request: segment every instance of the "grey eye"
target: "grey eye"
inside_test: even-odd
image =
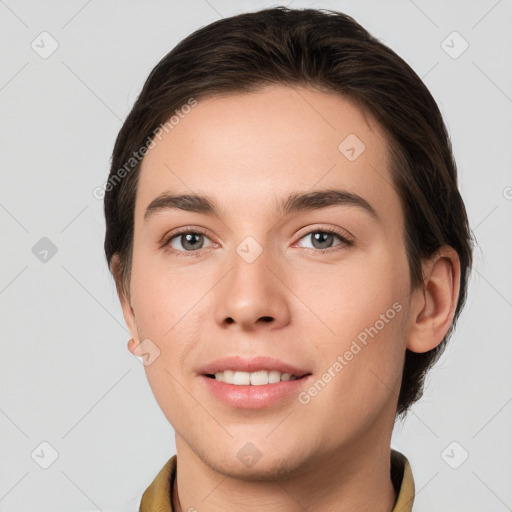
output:
[[[208,238],[201,233],[189,231],[191,232],[180,233],[172,237],[169,241],[169,245],[174,249],[180,251],[193,251],[201,249],[205,246],[204,243]]]
[[[311,241],[311,244],[310,248],[319,249],[327,249],[334,246],[332,241],[336,238],[342,240],[340,236],[334,233],[328,231],[318,230],[317,231],[313,231],[303,236],[301,240],[307,239],[309,237]]]

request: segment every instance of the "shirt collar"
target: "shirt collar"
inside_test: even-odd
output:
[[[177,458],[175,454],[166,463],[143,494],[140,505],[139,512],[173,512],[171,500],[171,490],[173,486],[176,473]],[[391,475],[393,483],[398,494],[396,502],[392,512],[411,512],[414,499],[415,491],[414,481],[409,461],[401,452],[391,449]]]

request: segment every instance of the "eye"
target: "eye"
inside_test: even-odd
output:
[[[196,229],[185,229],[177,233],[176,232],[167,237],[162,243],[162,245],[178,255],[197,255],[194,253],[200,253],[200,250],[216,244],[213,244],[206,234]],[[312,249],[319,253],[327,252],[336,247],[341,246],[340,248],[353,245],[353,241],[348,238],[348,235],[333,229],[316,229],[302,236],[299,240],[310,240],[312,246],[302,246],[307,249]],[[335,239],[339,239],[340,243],[334,244]],[[205,246],[206,241],[211,242]]]
[[[305,248],[315,249],[321,252],[326,252],[331,248],[339,246],[350,246],[354,243],[341,233],[335,230],[317,229],[313,231],[311,231],[302,237],[301,240],[306,240],[308,239],[312,242],[310,247],[306,246]],[[336,238],[342,242],[333,246],[333,243]]]
[[[188,229],[174,234],[170,236],[164,241],[164,245],[177,252],[196,252],[206,247],[205,244],[205,240],[210,240],[203,232]]]

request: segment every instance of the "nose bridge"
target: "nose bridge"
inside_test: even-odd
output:
[[[219,288],[216,307],[216,320],[223,324],[237,324],[244,329],[253,329],[257,325],[270,322],[274,325],[289,321],[289,312],[283,287],[274,274],[279,274],[278,263],[270,248],[260,243],[252,236],[247,236],[236,247],[229,260],[230,271]]]

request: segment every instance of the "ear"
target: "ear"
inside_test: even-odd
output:
[[[460,261],[457,253],[452,247],[444,246],[436,252],[436,254],[423,265],[423,273],[424,279],[422,287],[413,292],[411,328],[407,345],[408,350],[418,353],[427,352],[440,344],[451,326],[454,316],[459,294],[460,282]]]
[[[115,281],[117,293],[120,301],[125,321],[129,329],[131,338],[128,343],[128,349],[132,354],[137,355],[134,351],[140,343],[134,310],[131,304],[129,296],[128,297],[123,283],[121,271],[121,261],[119,256],[116,252],[111,259],[110,268]]]

